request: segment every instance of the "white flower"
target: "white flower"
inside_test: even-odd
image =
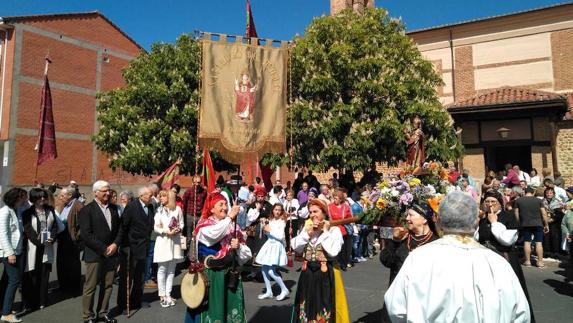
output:
[[[397,197],[400,193],[398,190],[394,189],[392,189],[391,194],[393,197]]]

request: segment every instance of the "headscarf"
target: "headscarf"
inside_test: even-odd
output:
[[[207,197],[204,203],[204,206],[202,212],[201,218],[204,219],[209,218],[211,215],[211,211],[216,204],[218,202],[222,200],[226,201],[226,198],[219,192],[221,191],[215,191],[210,194]]]
[[[495,198],[498,202],[501,208],[503,208],[504,203],[503,202],[503,198],[499,192],[495,191],[487,191],[484,196],[484,200],[488,198],[489,197]]]
[[[430,205],[424,201],[413,201],[409,208],[413,210],[421,215],[426,219],[427,223],[427,224],[430,229],[436,236],[437,238],[438,234],[434,220],[435,213],[434,211]]]
[[[197,235],[201,229],[210,226],[214,225],[218,222],[213,218],[211,216],[211,211],[217,202],[222,201],[227,201],[225,197],[221,194],[218,189],[207,196],[202,212],[201,218],[198,222],[194,232],[194,236],[198,236]],[[235,227],[231,225],[227,231],[225,236],[219,241],[221,244],[221,249],[216,253],[215,258],[221,258],[225,256],[230,250],[230,243],[233,238],[238,238],[240,244],[245,244],[245,237],[240,230],[235,231]]]
[[[325,202],[319,199],[312,199],[314,200],[309,200],[307,204],[307,208],[310,209],[311,206],[317,206],[322,212],[324,216],[324,219],[329,219],[329,216],[328,207]]]
[[[264,187],[262,186],[258,186],[256,187],[254,192],[255,196],[264,196],[266,195],[266,191]]]
[[[315,197],[318,197],[319,195],[318,190],[316,188],[312,187],[311,189],[310,187],[309,194],[312,193],[313,193]]]

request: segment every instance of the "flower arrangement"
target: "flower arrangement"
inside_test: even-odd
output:
[[[366,205],[362,220],[363,224],[380,224],[391,221],[391,222],[400,221],[409,205],[414,201],[425,201],[436,211],[441,200],[446,192],[448,185],[446,169],[438,162],[430,162],[424,164],[421,168],[413,169],[405,168],[398,174],[392,175],[380,182],[376,186],[363,200]]]

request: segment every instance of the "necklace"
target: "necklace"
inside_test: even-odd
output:
[[[408,235],[407,246],[409,251],[412,251],[413,249],[423,245],[429,241],[432,237],[434,233],[430,230],[420,238],[419,239],[414,236],[415,235],[410,234]],[[416,241],[416,246],[412,248],[412,240]]]

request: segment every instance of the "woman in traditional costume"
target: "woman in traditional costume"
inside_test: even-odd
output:
[[[519,224],[516,219],[513,211],[506,211],[502,206],[502,198],[500,194],[496,192],[486,192],[482,210],[479,217],[479,225],[474,237],[477,240],[483,245],[504,257],[508,261],[518,278],[525,295],[529,303],[531,322],[535,322],[534,315],[519,257],[515,248],[515,244],[518,238],[518,232]]]
[[[289,291],[282,279],[276,270],[278,266],[283,266],[287,264],[287,256],[285,248],[286,243],[285,238],[286,216],[282,204],[278,203],[273,206],[272,214],[272,218],[263,226],[263,230],[268,237],[268,239],[262,247],[256,257],[256,263],[262,265],[262,272],[266,289],[265,293],[258,295],[258,299],[265,299],[273,297],[270,279],[274,279],[281,289],[281,293],[276,298],[277,301],[282,301],[288,296]]]
[[[307,205],[311,221],[307,222],[300,234],[291,240],[291,245],[294,250],[303,254],[303,262],[297,288],[292,318],[291,322],[320,322],[343,323],[349,322],[348,311],[342,278],[339,270],[334,267],[335,259],[340,251],[343,243],[342,235],[338,226],[331,227],[327,220],[328,208],[325,203],[317,199],[309,200]]]
[[[226,198],[217,191],[208,196],[205,202],[201,218],[193,232],[198,242],[198,256],[200,261],[204,261],[206,267],[205,272],[209,281],[208,302],[195,309],[187,309],[185,323],[214,322],[246,322],[243,287],[240,275],[234,272],[234,266],[245,264],[251,257],[251,250],[246,246],[244,236],[234,221],[240,210],[240,206],[234,206],[229,210]]]
[[[380,260],[384,266],[390,268],[390,285],[398,273],[402,265],[411,251],[418,247],[433,241],[439,239],[433,219],[435,214],[432,208],[426,202],[414,202],[408,209],[406,218],[408,226],[408,230],[401,226],[393,228],[393,239],[385,242],[385,248],[380,251]]]

